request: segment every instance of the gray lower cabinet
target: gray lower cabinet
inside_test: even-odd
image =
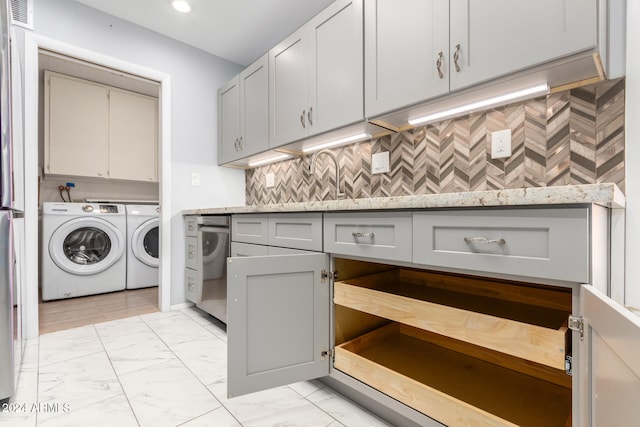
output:
[[[307,255],[228,258],[228,395],[232,397],[299,381],[321,377],[329,374],[330,326],[330,281],[322,279],[322,271],[329,268],[329,255],[313,253]]]
[[[544,274],[529,275],[471,270],[463,264],[466,250],[460,251],[461,274],[430,260],[429,270],[415,261],[423,252],[414,253],[414,262],[392,261],[333,250],[331,254],[234,257],[228,259],[229,300],[228,345],[228,392],[230,397],[313,378],[321,378],[396,425],[427,426],[589,426],[628,425],[628,420],[640,420],[640,380],[640,320],[604,295],[602,277],[595,273],[597,263],[606,263],[606,253],[593,238],[607,223],[603,208],[594,206],[576,210],[558,210],[557,215],[578,227],[568,227],[563,239],[574,244],[577,258],[585,258],[593,286],[581,284],[581,280],[548,280]],[[511,231],[515,226],[504,219],[509,211],[453,211],[449,214],[467,212],[475,226],[450,216],[452,227],[472,228],[471,245],[495,245],[493,235],[475,236],[476,232],[492,232],[482,221],[484,212],[499,214],[492,223]],[[528,209],[524,218],[514,213],[520,226],[552,229],[557,226],[544,211],[537,212],[544,219],[540,225],[533,220],[537,211]],[[419,234],[430,230],[419,222],[414,223],[414,245]],[[356,224],[371,224],[371,218],[366,215]],[[509,268],[509,258],[494,255]],[[547,241],[552,246],[560,244],[555,237]],[[527,242],[527,233],[515,236]],[[535,246],[538,237],[535,233],[530,243]]]

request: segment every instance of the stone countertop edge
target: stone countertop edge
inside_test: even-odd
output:
[[[444,208],[559,205],[580,204],[597,204],[610,208],[619,209],[625,207],[625,197],[618,187],[612,183],[574,185],[497,190],[384,197],[284,203],[184,210],[182,215],[206,215],[248,213],[311,212],[348,211]]]

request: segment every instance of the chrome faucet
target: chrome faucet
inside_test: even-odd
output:
[[[335,164],[336,172],[336,199],[344,197],[345,193],[340,191],[340,169],[336,154],[331,151],[327,149],[323,149],[314,153],[311,158],[309,168],[309,172],[312,176],[315,172],[315,164],[317,157],[321,154],[326,154],[330,156],[333,160]]]

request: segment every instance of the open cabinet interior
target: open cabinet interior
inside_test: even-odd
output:
[[[334,258],[338,278],[334,284],[335,336],[335,368],[448,426],[484,425],[493,426],[571,426],[572,380],[565,370],[565,357],[571,354],[571,333],[567,325],[572,306],[572,289],[568,288],[445,273],[344,259]]]

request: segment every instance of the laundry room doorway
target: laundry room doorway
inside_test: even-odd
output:
[[[32,231],[26,235],[27,252],[31,254],[27,262],[27,290],[26,294],[27,336],[34,337],[45,332],[120,318],[151,311],[168,310],[170,302],[170,263],[162,261],[162,254],[170,255],[170,202],[169,191],[170,175],[168,156],[170,152],[169,127],[169,75],[42,37],[27,36],[25,42],[25,156],[25,189],[27,229]],[[153,154],[156,174],[145,182],[141,178],[105,179],[99,175],[94,177],[48,170],[50,156],[44,143],[45,113],[44,104],[48,81],[44,78],[45,71],[72,80],[107,89],[112,93],[132,95],[145,101],[155,100],[157,142],[154,153],[131,153],[134,159]],[[154,236],[153,229],[145,244],[156,244],[148,253],[159,255],[157,266],[158,287],[148,282],[133,289],[126,289],[126,277],[116,276],[115,267],[109,267],[114,274],[96,285],[89,278],[70,270],[68,282],[80,282],[54,293],[48,292],[49,301],[42,303],[42,274],[50,274],[44,270],[43,259],[49,253],[48,237],[43,234],[43,220],[47,210],[43,208],[45,203],[55,203],[105,214],[112,211],[126,215],[126,204],[154,206],[157,224]],[[80,227],[74,239],[90,238],[99,239],[103,249],[111,249],[111,243],[100,233]],[[88,263],[99,261],[100,256],[73,253],[68,255],[71,262]],[[126,246],[128,237],[125,226],[112,237]],[[71,158],[78,153],[67,150],[62,158],[72,165],[78,164],[79,160]],[[70,237],[76,251],[88,251],[91,244],[77,243]],[[58,260],[64,257],[59,255],[51,257]]]

